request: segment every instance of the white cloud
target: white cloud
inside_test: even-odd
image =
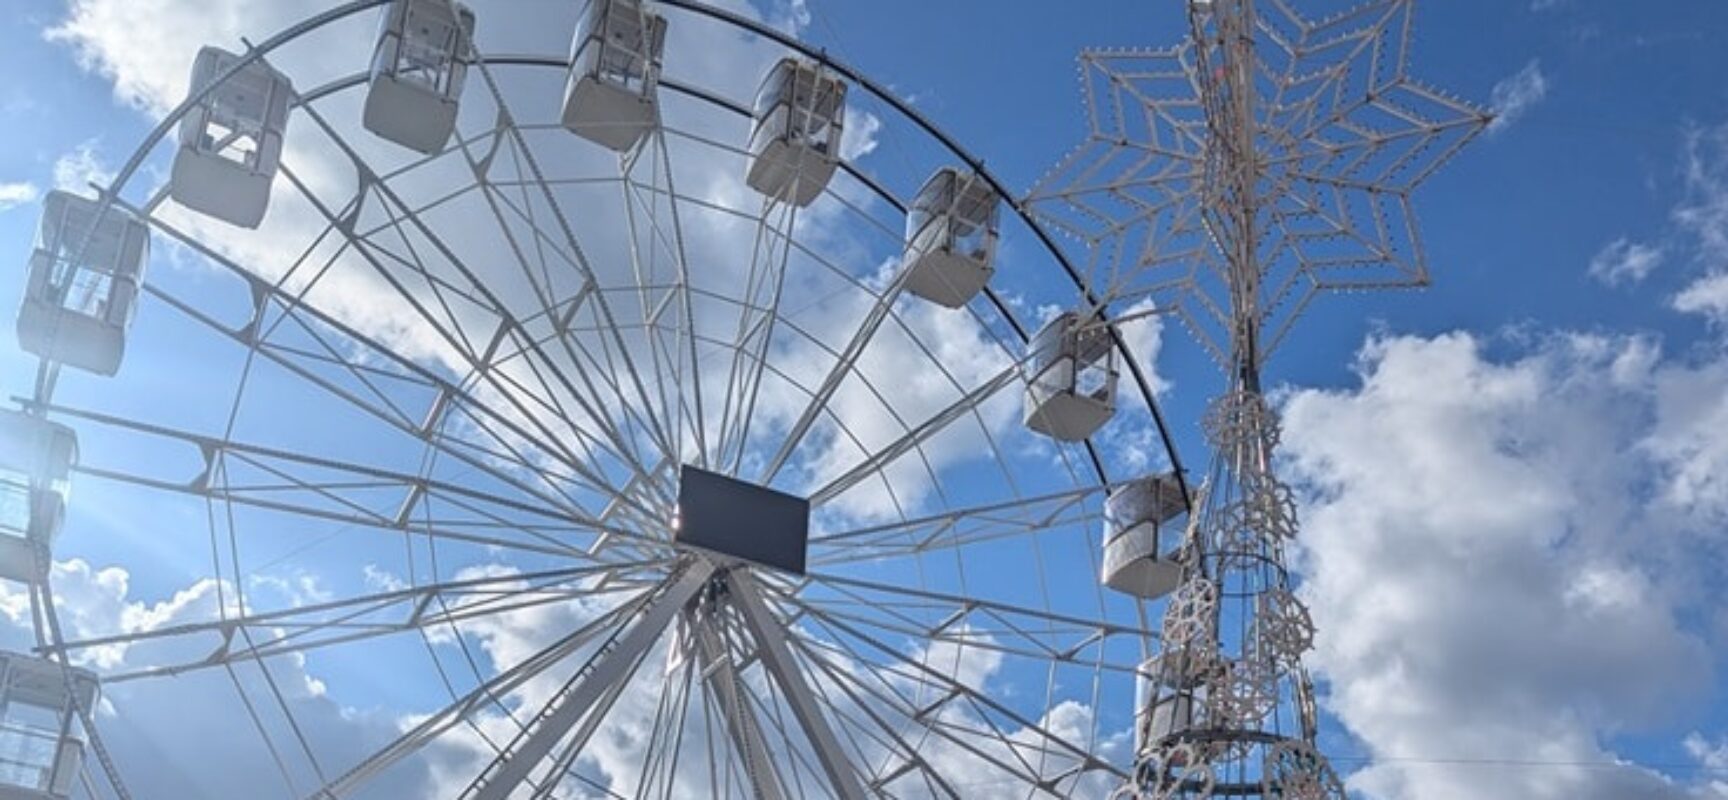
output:
[[[1728,738],[1722,738],[1712,742],[1699,733],[1693,733],[1687,737],[1683,743],[1686,751],[1707,774],[1709,797],[1718,800],[1728,797]]]
[[[1728,738],[1721,739],[1713,743],[1700,734],[1695,732],[1684,739],[1685,750],[1698,761],[1701,766],[1711,770],[1728,772]]]
[[[1687,132],[1683,170],[1687,199],[1675,208],[1672,217],[1676,225],[1693,240],[1703,274],[1678,293],[1672,302],[1677,311],[1702,315],[1719,325],[1728,324],[1728,123],[1712,129],[1694,129]]]
[[[1640,446],[1654,460],[1662,479],[1660,499],[1685,513],[1721,524],[1728,523],[1728,434],[1728,365],[1728,360],[1716,360],[1685,369],[1673,368],[1654,373],[1651,390],[1655,403],[1655,422]]]
[[[1099,440],[1105,455],[1131,475],[1143,474],[1156,469],[1169,469],[1168,458],[1163,446],[1163,441],[1149,412],[1136,403],[1123,403],[1125,412]],[[1173,381],[1158,371],[1158,364],[1163,344],[1164,316],[1157,312],[1155,303],[1149,297],[1119,310],[1115,316],[1126,321],[1117,325],[1125,345],[1146,376],[1153,393],[1161,398],[1174,388]],[[1125,397],[1136,397],[1139,391],[1129,370],[1123,365],[1119,391]]]
[[[1532,0],[1531,5],[1531,10],[1539,12],[1549,10],[1560,7],[1571,1],[1569,0]]]
[[[1621,762],[1611,743],[1619,733],[1661,731],[1714,686],[1709,646],[1684,620],[1712,603],[1707,590],[1683,576],[1719,536],[1721,483],[1705,477],[1728,447],[1728,428],[1709,421],[1726,403],[1719,384],[1694,379],[1722,371],[1662,362],[1653,343],[1638,339],[1554,335],[1515,360],[1492,360],[1469,334],[1375,340],[1361,354],[1361,387],[1345,391],[1298,390],[1287,402],[1285,442],[1289,472],[1306,491],[1303,591],[1321,628],[1313,663],[1331,685],[1329,707],[1377,759],[1350,779],[1366,797],[1429,800],[1475,799],[1490,780],[1499,796],[1525,798],[1681,798],[1702,791],[1632,764],[1617,768],[1596,765]],[[1527,761],[1541,765],[1514,770],[1455,763],[1475,759]],[[1709,409],[1688,414],[1682,399]]]
[[[40,195],[40,190],[35,184],[27,182],[6,182],[0,184],[0,213],[22,205],[28,204],[36,201]]]
[[[1664,261],[1665,253],[1661,248],[1637,242],[1622,237],[1608,244],[1591,259],[1588,272],[1591,277],[1609,286],[1617,286],[1625,283],[1636,284],[1642,281]]]
[[[1545,97],[1549,88],[1549,81],[1540,68],[1539,60],[1532,60],[1519,71],[1496,84],[1492,89],[1490,103],[1495,116],[1488,128],[1490,133],[1498,133],[1509,128]]]
[[[232,50],[242,49],[241,36],[251,36],[255,42],[331,4],[314,0],[226,0],[217,4],[198,0],[152,0],[148,2],[117,2],[113,0],[70,0],[65,18],[45,32],[50,41],[70,45],[83,68],[112,80],[116,99],[156,116],[165,114],[185,97],[193,60],[199,47],[208,43]]]
[[[807,0],[775,0],[773,10],[768,16],[768,23],[772,26],[792,35],[799,35],[813,22]]]
[[[1704,255],[1718,262],[1728,260],[1728,124],[1713,128],[1687,130],[1682,168],[1687,199],[1673,211],[1673,220],[1686,232],[1696,238]],[[1711,266],[1726,266],[1719,263]]]
[[[114,178],[114,171],[102,158],[98,151],[99,144],[97,140],[87,140],[59,157],[53,165],[54,184],[57,189],[83,195],[90,195],[91,185],[108,186]]]
[[[263,706],[263,727],[275,738],[290,773],[305,784],[311,781],[310,767],[282,721],[282,710],[290,710],[322,764],[347,763],[355,752],[378,748],[393,737],[394,720],[371,711],[341,707],[327,696],[323,684],[308,673],[303,657],[294,654],[265,658],[271,686],[255,663],[240,663],[231,675],[217,668],[190,672],[172,678],[103,686],[104,707],[113,711],[98,718],[100,729],[134,797],[252,797],[290,800],[301,795],[289,791],[266,745],[250,721],[236,689]],[[215,619],[219,593],[233,606],[233,586],[204,578],[154,603],[135,597],[130,573],[117,567],[95,568],[80,559],[54,564],[53,583],[61,621],[68,639],[154,632]],[[86,651],[81,663],[103,670],[133,670],[166,663],[185,663],[208,655],[215,638],[108,646]],[[30,605],[21,585],[0,583],[0,646],[19,651],[30,647]],[[422,796],[421,770],[392,774],[395,796]],[[260,599],[276,587],[260,586]]]
[[[883,126],[883,120],[869,112],[848,108],[845,113],[840,150],[842,157],[848,160],[856,160],[874,152],[879,144],[878,137]]]
[[[1163,343],[1164,319],[1152,300],[1148,298],[1120,310],[1116,316],[1127,320],[1117,326],[1123,340],[1134,358],[1148,375],[1154,392],[1161,395],[1169,391],[1173,385],[1166,377],[1158,374],[1156,369]]]
[[[1674,297],[1673,306],[1678,311],[1702,315],[1719,325],[1728,324],[1728,272],[1721,272],[1698,278]]]

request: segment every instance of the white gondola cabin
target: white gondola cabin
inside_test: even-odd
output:
[[[84,756],[83,730],[78,709],[92,710],[99,699],[98,678],[90,671],[16,653],[0,652],[0,798],[7,800],[62,800],[72,797]]]
[[[905,245],[906,290],[916,295],[949,308],[962,307],[986,285],[993,273],[993,259],[998,239],[999,197],[983,179],[945,166],[927,180],[908,210]]]
[[[749,143],[750,163],[746,182],[754,189],[770,197],[802,207],[814,201],[826,187],[838,166],[847,84],[821,69],[818,64],[789,57],[777,62],[760,85],[753,109],[753,126]]]
[[[1136,750],[1143,753],[1168,738],[1195,728],[1198,721],[1196,713],[1202,705],[1192,692],[1170,692],[1163,689],[1158,678],[1159,662],[1155,658],[1144,663],[1137,672],[1136,689]]]
[[[1173,591],[1181,582],[1182,568],[1175,556],[1182,538],[1180,529],[1171,523],[1186,512],[1186,506],[1174,473],[1164,473],[1138,479],[1114,489],[1106,501],[1104,513],[1105,528],[1102,579],[1110,588],[1142,599],[1156,599]]]
[[[364,127],[381,137],[421,153],[432,154],[443,149],[453,134],[470,55],[476,15],[465,6],[444,0],[395,0],[384,10],[373,58],[363,116]]]
[[[19,345],[39,357],[103,375],[115,375],[123,359],[126,335],[133,319],[139,288],[148,255],[149,235],[144,223],[124,209],[56,190],[45,198],[36,243],[29,262],[27,282],[17,322]]]
[[[32,583],[37,577],[37,551],[39,547],[50,546],[61,529],[70,487],[70,473],[77,459],[77,437],[70,428],[15,410],[0,409],[0,579]]]
[[[246,228],[255,228],[261,221],[268,205],[272,182],[279,167],[292,90],[290,81],[261,60],[250,61],[223,80],[223,75],[241,63],[244,57],[213,47],[204,47],[195,60],[191,84],[195,96],[205,88],[214,85],[184,116],[179,125],[179,145],[172,169],[170,193],[174,200],[193,210]]]
[[[1031,378],[1026,389],[1024,421],[1030,429],[1061,441],[1080,441],[1095,433],[1113,416],[1118,378],[1115,346],[1108,325],[1071,311],[1061,313],[1042,328],[1032,339],[1030,364]]]
[[[563,126],[580,136],[615,151],[628,152],[658,124],[657,95],[666,31],[666,21],[641,0],[591,0],[572,43],[572,59],[562,114]]]

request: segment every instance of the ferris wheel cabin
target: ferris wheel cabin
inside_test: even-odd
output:
[[[627,152],[658,124],[657,92],[666,32],[666,20],[640,0],[593,0],[589,5],[573,40],[571,66],[562,113],[563,126],[582,137],[614,151]]]
[[[1031,375],[1025,394],[1024,422],[1032,430],[1062,441],[1082,441],[1098,430],[1114,415],[1118,380],[1116,350],[1110,328],[1100,320],[1087,318],[1069,310],[1056,316],[1032,338],[1030,363]]]
[[[1158,666],[1157,658],[1144,663],[1137,673],[1137,709],[1135,729],[1136,751],[1143,752],[1169,738],[1194,729],[1197,724],[1196,706],[1204,702],[1191,692],[1164,693],[1160,691],[1156,677]]]
[[[919,191],[908,210],[904,256],[907,291],[948,308],[960,308],[983,289],[994,272],[993,261],[999,234],[999,197],[983,179],[946,166],[933,174]]]
[[[30,583],[38,578],[36,552],[51,545],[61,529],[70,487],[70,473],[77,459],[78,446],[75,433],[68,427],[15,410],[0,409],[0,579]]]
[[[777,62],[762,82],[753,107],[753,125],[749,143],[750,162],[747,177],[747,185],[769,197],[801,207],[810,205],[826,188],[838,165],[847,85],[815,63],[789,57]]]
[[[124,209],[56,190],[45,198],[36,243],[29,262],[27,281],[17,322],[17,333],[21,347],[39,357],[103,375],[115,375],[122,361],[126,335],[133,319],[138,292],[148,255],[149,239],[145,224]]]
[[[92,710],[99,699],[98,678],[90,671],[16,653],[0,652],[0,798],[7,800],[63,800],[72,797],[83,759],[84,743],[78,709]]]
[[[1170,524],[1188,510],[1173,472],[1141,478],[1121,486],[1110,493],[1104,509],[1105,528],[1102,579],[1111,589],[1144,599],[1156,599],[1167,595],[1180,584],[1182,569],[1175,557],[1182,534]]]
[[[169,193],[175,201],[191,209],[241,227],[257,228],[267,208],[273,178],[278,170],[292,92],[291,82],[260,59],[243,63],[244,57],[213,47],[203,47],[195,60],[191,83],[195,97],[208,88],[179,124],[179,146],[173,164]]]
[[[466,6],[444,0],[396,0],[387,7],[382,18],[373,58],[363,115],[364,128],[385,139],[421,153],[430,154],[443,150],[454,130],[467,69],[476,15]]]

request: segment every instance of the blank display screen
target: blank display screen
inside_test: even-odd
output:
[[[683,464],[680,474],[679,497],[679,524],[673,540],[680,545],[697,548],[800,575],[805,572],[809,522],[809,501],[800,498]]]

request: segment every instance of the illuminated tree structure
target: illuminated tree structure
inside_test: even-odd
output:
[[[1226,388],[1205,414],[1204,428],[1213,452],[1207,480],[1190,516],[1189,532],[1174,556],[1180,577],[1157,588],[1168,593],[1159,654],[1143,665],[1137,713],[1137,769],[1120,798],[1268,797],[1301,800],[1345,797],[1340,780],[1316,747],[1315,691],[1301,660],[1313,644],[1314,622],[1293,591],[1285,554],[1298,529],[1292,491],[1273,472],[1279,421],[1262,394],[1261,371],[1315,295],[1323,291],[1423,286],[1429,274],[1410,204],[1411,191],[1477,135],[1490,119],[1484,111],[1412,80],[1406,73],[1414,0],[1376,0],[1350,5],[1334,0],[1192,0],[1187,6],[1188,41],[1162,51],[1090,51],[1080,58],[1090,137],[1035,187],[1029,202],[1043,221],[1085,242],[1094,279],[1116,297],[1145,296],[1180,320],[1227,372]]]

